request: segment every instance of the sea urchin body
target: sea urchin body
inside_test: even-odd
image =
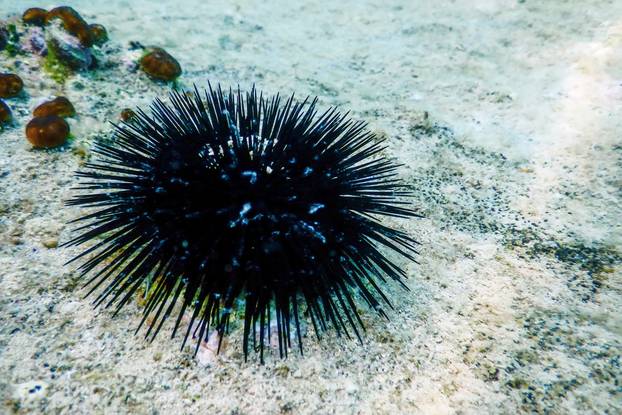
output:
[[[99,157],[79,172],[81,193],[67,203],[94,209],[75,221],[85,223],[79,235],[66,244],[77,245],[97,241],[71,261],[86,257],[79,270],[89,276],[90,294],[102,286],[94,303],[115,305],[118,312],[142,286],[149,287],[142,324],[150,317],[146,336],[155,336],[171,313],[176,312],[173,336],[181,324],[184,313],[191,315],[183,342],[191,335],[199,340],[206,339],[210,328],[225,332],[234,309],[243,314],[243,349],[246,357],[251,343],[262,354],[271,318],[276,321],[280,353],[285,356],[295,336],[302,352],[301,321],[310,321],[318,334],[329,326],[348,336],[351,329],[358,338],[363,327],[355,301],[359,297],[382,316],[382,303],[391,304],[379,286],[389,278],[402,284],[406,274],[381,252],[390,249],[414,261],[416,241],[402,231],[383,225],[378,216],[411,217],[416,215],[404,199],[409,194],[396,175],[397,164],[380,156],[384,147],[363,122],[355,122],[333,108],[318,116],[315,100],[296,103],[293,97],[283,101],[277,96],[266,99],[253,90],[245,93],[208,88],[203,98],[196,88],[194,93],[171,92],[169,104],[157,99],[151,107],[151,116],[140,110],[131,121],[117,126],[114,142],[99,142],[93,150]]]

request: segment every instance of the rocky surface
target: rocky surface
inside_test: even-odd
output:
[[[13,114],[13,125],[0,131],[0,413],[19,413],[300,413],[319,414],[422,413],[619,413],[622,345],[621,209],[622,95],[622,3],[613,1],[559,2],[501,1],[447,2],[354,0],[301,5],[283,0],[264,5],[244,0],[176,3],[112,0],[97,5],[84,1],[69,2],[88,20],[104,24],[111,40],[95,52],[98,67],[58,78],[43,70],[37,53],[14,54],[10,44],[0,54],[0,72],[17,73],[24,81],[24,94],[6,101]],[[255,358],[244,363],[238,333],[232,333],[219,356],[213,353],[214,338],[202,345],[197,357],[163,332],[153,343],[131,333],[140,320],[141,298],[112,320],[108,311],[92,309],[73,265],[63,265],[76,251],[57,247],[71,235],[66,223],[80,213],[63,205],[76,181],[72,174],[88,156],[93,140],[109,138],[110,126],[124,108],[144,107],[156,96],[162,96],[168,87],[137,70],[141,44],[166,48],[185,69],[176,86],[205,85],[209,81],[247,88],[255,83],[268,93],[319,95],[321,106],[341,105],[389,140],[387,154],[405,164],[400,174],[412,185],[426,219],[393,223],[414,233],[423,243],[420,265],[403,263],[409,274],[410,293],[388,287],[396,306],[388,323],[363,314],[367,329],[364,345],[330,336],[318,344],[308,329],[305,354],[280,360],[275,352],[262,367]],[[34,107],[56,96],[66,96],[76,108],[69,144],[57,150],[33,150],[23,133]],[[0,0],[5,19],[20,19],[23,11],[15,2]]]

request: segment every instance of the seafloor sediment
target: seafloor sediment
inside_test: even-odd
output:
[[[604,1],[562,2],[501,1],[447,2],[401,1],[286,2],[212,1],[157,2],[112,0],[99,3],[69,1],[87,20],[105,25],[111,39],[98,50],[98,68],[71,75],[61,84],[42,68],[40,56],[0,52],[0,72],[17,72],[24,82],[24,94],[6,101],[13,112],[14,123],[0,132],[0,413],[305,413],[314,414],[425,413],[615,413],[622,412],[620,356],[622,349],[621,289],[622,21],[622,2]],[[63,205],[76,181],[72,174],[88,156],[94,140],[107,138],[123,107],[145,106],[171,86],[153,81],[135,67],[140,54],[132,42],[162,47],[176,57],[183,70],[178,87],[203,86],[210,81],[246,88],[255,83],[265,92],[320,96],[320,106],[341,105],[389,140],[388,155],[402,162],[401,176],[411,185],[425,219],[392,222],[416,236],[423,243],[420,265],[401,263],[408,271],[410,292],[388,287],[396,307],[388,323],[364,312],[367,329],[364,344],[328,336],[318,345],[308,331],[304,358],[295,353],[282,361],[274,351],[262,367],[256,358],[244,363],[238,334],[233,333],[217,357],[206,343],[194,359],[190,347],[179,352],[180,338],[170,340],[164,331],[152,344],[131,333],[140,320],[140,298],[113,320],[107,311],[94,311],[80,286],[74,266],[63,265],[76,251],[56,247],[71,236],[66,223],[79,212]],[[68,119],[73,138],[59,150],[34,150],[24,137],[24,129],[36,104],[59,94],[70,99],[78,114]],[[17,21],[27,3],[0,0],[0,20]]]

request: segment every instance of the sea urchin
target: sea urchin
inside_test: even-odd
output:
[[[80,267],[81,275],[91,274],[89,295],[105,283],[94,304],[115,305],[117,313],[141,287],[147,286],[144,316],[137,330],[149,319],[146,336],[155,336],[174,309],[177,315],[173,337],[187,311],[191,315],[182,346],[191,334],[200,341],[207,338],[210,326],[223,334],[227,329],[233,311],[243,314],[243,350],[246,358],[250,340],[263,359],[263,349],[272,321],[276,321],[280,354],[286,356],[294,330],[302,354],[301,320],[312,321],[316,335],[330,326],[348,336],[350,327],[359,339],[363,324],[354,297],[360,297],[379,314],[386,317],[380,303],[391,304],[379,286],[389,277],[404,286],[405,272],[383,254],[384,247],[414,261],[416,241],[402,231],[387,227],[377,220],[379,216],[409,217],[417,216],[404,199],[409,193],[396,175],[397,164],[381,156],[384,147],[377,136],[367,130],[365,122],[355,122],[333,108],[317,116],[316,99],[296,103],[293,96],[283,102],[278,96],[267,99],[253,89],[246,94],[209,87],[203,99],[195,86],[194,93],[173,91],[168,104],[156,98],[149,115],[139,109],[135,118],[116,126],[115,140],[97,143],[93,151],[99,157],[76,174],[81,178],[80,193],[67,203],[95,209],[73,222],[85,222],[79,235],[65,244],[71,246],[97,241],[72,260],[87,258]]]

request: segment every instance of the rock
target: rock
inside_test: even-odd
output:
[[[12,119],[12,116],[11,111],[7,104],[4,101],[0,100],[0,127],[5,124],[9,123]]]
[[[226,347],[228,342],[226,338],[222,339],[221,340],[221,336],[217,330],[211,332],[207,341],[201,340],[196,355],[196,359],[201,365],[205,366],[214,363],[218,360],[219,346],[220,342],[220,352],[223,352]]]
[[[58,247],[58,239],[56,238],[50,238],[43,240],[42,243],[46,248],[51,249]]]
[[[146,48],[138,41],[130,41],[129,44],[129,50],[143,50]]]
[[[51,148],[59,146],[65,143],[69,135],[70,129],[66,121],[62,118],[55,115],[51,115],[49,116],[33,118],[26,126],[26,136],[29,142],[36,148]]]
[[[103,25],[99,24],[90,24],[89,27],[94,44],[100,46],[104,44],[104,43],[108,41],[108,36],[107,31]]]
[[[67,33],[56,25],[53,25],[46,30],[46,42],[50,53],[61,62],[73,70],[85,70],[93,66],[94,61],[92,53],[90,49],[83,46],[79,39]]]
[[[4,50],[8,42],[8,33],[5,28],[0,28],[0,51]]]
[[[82,162],[81,164],[87,160],[90,156],[90,150],[88,146],[83,143],[78,142],[73,146],[72,151]]]
[[[25,51],[42,56],[47,55],[47,48],[45,40],[45,35],[43,29],[39,27],[33,26],[27,30],[26,34],[22,37],[21,42],[21,48]]]
[[[177,60],[162,48],[154,48],[141,58],[139,63],[142,70],[152,78],[164,81],[173,81],[182,73],[181,68]]]
[[[48,13],[47,10],[38,7],[34,7],[28,9],[23,13],[22,18],[23,23],[29,25],[44,26],[46,21],[46,17]]]
[[[89,47],[93,45],[93,37],[89,26],[76,10],[67,6],[60,6],[62,7],[57,7],[51,10],[47,13],[45,23],[49,24],[58,18],[62,23],[62,27],[70,34],[78,38],[82,46]]]
[[[17,96],[22,91],[23,87],[23,82],[18,75],[14,74],[4,73],[6,74],[0,74],[0,98],[11,98]]]
[[[42,104],[36,107],[32,114],[36,117],[42,117],[52,115],[56,115],[60,117],[70,117],[75,115],[75,109],[71,102],[65,97],[60,96],[50,101],[45,102]]]

